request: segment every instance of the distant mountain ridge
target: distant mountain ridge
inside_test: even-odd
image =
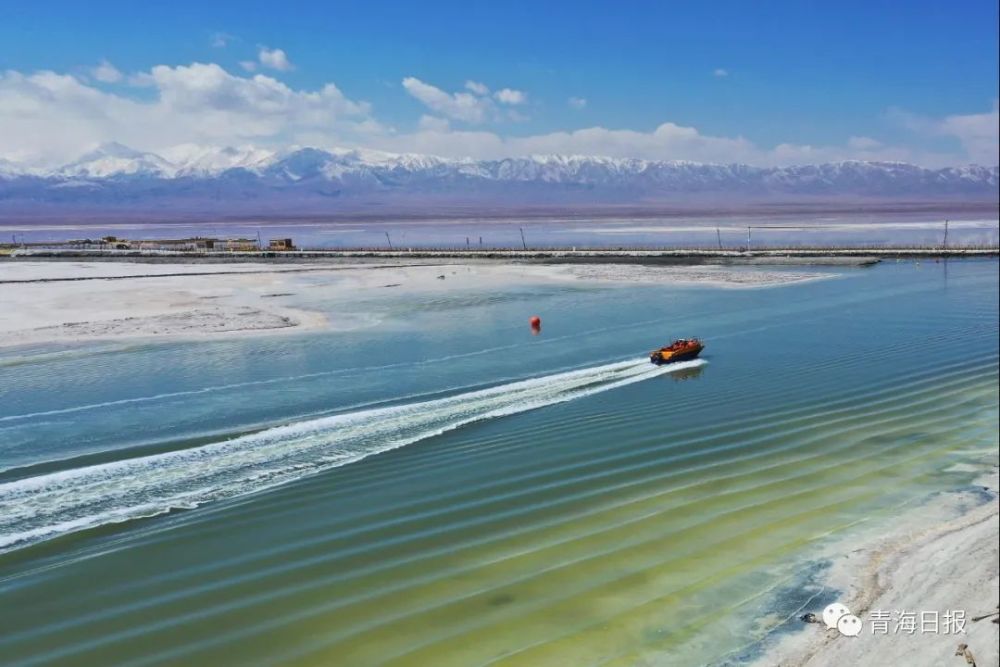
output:
[[[449,159],[417,154],[395,154],[364,150],[300,148],[283,152],[252,148],[180,146],[161,156],[114,143],[102,146],[65,165],[50,169],[29,169],[0,159],[0,205],[19,208],[35,205],[77,204],[104,207],[206,208],[265,209],[282,206],[320,211],[336,201],[364,200],[378,202],[434,200],[529,205],[558,204],[568,202],[669,202],[701,197],[760,200],[805,197],[851,197],[907,200],[956,197],[994,202],[998,196],[998,167],[971,166],[930,169],[904,163],[849,161],[814,165],[762,167],[584,156],[534,156],[493,160]]]

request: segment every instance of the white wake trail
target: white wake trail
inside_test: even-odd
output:
[[[428,401],[358,411],[294,423],[198,447],[50,473],[0,484],[0,552],[18,548],[66,533],[163,513],[176,508],[192,508],[207,502],[244,495],[426,439],[473,422],[523,412],[613,389],[666,373],[702,365],[706,362],[698,360],[655,367],[644,360],[621,362],[530,379]]]

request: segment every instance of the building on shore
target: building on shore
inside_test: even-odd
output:
[[[115,236],[105,236],[98,239],[82,239],[51,241],[37,241],[6,244],[0,244],[1,249],[66,250],[80,250],[91,251],[98,250],[197,253],[224,252],[255,252],[263,250],[258,239],[238,238],[223,239],[204,237],[196,237],[176,239],[126,239]],[[287,251],[296,249],[291,238],[271,239],[266,251]]]
[[[291,238],[281,238],[277,239],[269,239],[268,250],[273,251],[291,251],[296,249]]]
[[[198,237],[183,239],[167,239],[147,240],[134,242],[140,250],[157,250],[199,252],[223,251],[228,252],[247,252],[259,250],[258,243],[255,239],[238,238],[234,239],[225,239]]]
[[[131,242],[131,247],[141,250],[176,251],[210,251],[215,249],[218,240],[211,238],[194,237],[185,239],[162,239],[136,240]]]
[[[226,251],[233,252],[247,252],[260,250],[257,239],[250,239],[240,238],[238,239],[227,239],[220,241],[216,239],[216,248]]]

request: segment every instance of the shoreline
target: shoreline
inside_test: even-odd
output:
[[[133,250],[57,248],[41,247],[8,247],[0,252],[0,262],[73,260],[196,263],[226,263],[239,262],[280,263],[386,260],[451,260],[503,262],[696,264],[703,263],[730,265],[772,263],[810,265],[871,265],[883,259],[911,259],[1000,257],[1000,248],[995,246],[983,247],[863,247],[766,247],[758,249],[670,248],[526,248],[522,250],[506,248],[474,249],[430,248],[387,249],[371,248],[270,251],[201,251]]]
[[[648,265],[629,263],[552,263],[493,261],[461,262],[385,262],[373,260],[297,265],[252,262],[216,264],[217,269],[206,271],[203,264],[183,262],[81,261],[34,261],[22,259],[0,263],[0,286],[10,307],[0,315],[0,349],[44,344],[136,339],[199,340],[229,336],[284,334],[321,330],[348,330],[377,325],[385,317],[392,317],[392,301],[408,294],[472,289],[487,290],[503,286],[599,286],[609,288],[634,285],[697,286],[728,289],[758,289],[825,279],[837,274],[767,270],[759,266],[695,265]],[[368,300],[370,311],[363,316],[342,307],[358,297]]]
[[[374,326],[384,319],[378,307],[387,303],[383,295],[398,297],[414,292],[489,289],[502,286],[594,286],[608,288],[655,285],[731,289],[761,289],[829,279],[843,274],[819,268],[860,269],[882,261],[877,257],[858,256],[695,258],[664,257],[660,254],[598,255],[579,253],[549,258],[419,257],[402,252],[389,257],[348,255],[301,258],[292,253],[264,259],[260,257],[177,254],[169,256],[26,256],[0,259],[0,285],[10,306],[0,317],[0,349],[55,343],[76,343],[103,340],[200,340],[239,336],[288,334],[321,330],[348,330]],[[372,301],[377,310],[362,317],[324,303],[333,299],[341,306],[362,295]]]
[[[976,480],[966,489],[939,494],[902,513],[885,533],[878,530],[884,526],[872,526],[848,554],[842,550],[831,553],[832,567],[825,580],[825,589],[840,591],[836,599],[862,620],[862,633],[856,637],[847,637],[821,623],[809,624],[797,618],[790,621],[802,626],[767,638],[760,654],[750,663],[756,667],[818,667],[835,664],[913,664],[966,665],[955,653],[959,644],[967,644],[979,667],[998,666],[997,626],[988,618],[973,623],[972,618],[996,611],[1000,583],[997,538],[1000,531],[997,466],[993,460],[991,472]],[[957,610],[965,612],[964,633],[941,633],[941,622],[946,613]],[[894,632],[898,613],[916,613],[917,633]],[[887,634],[873,632],[873,612],[892,613]],[[923,611],[938,622],[938,632],[919,632]],[[812,604],[799,611],[822,617],[823,605]]]

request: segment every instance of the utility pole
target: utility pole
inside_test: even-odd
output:
[[[526,251],[527,249],[524,233],[523,228],[519,226],[520,234],[521,236],[523,249]]]
[[[263,250],[262,249],[262,242],[261,238],[260,231],[261,230],[257,229],[258,250],[259,251]]]
[[[716,232],[717,230],[717,234],[718,246],[720,251],[722,250],[721,233],[719,228],[717,225]]]
[[[388,246],[390,251],[394,249],[393,248],[390,237],[388,232],[384,232],[387,239]]]
[[[943,247],[947,250],[948,239],[949,221],[945,219],[944,226],[944,232]]]
[[[748,226],[747,229],[747,251],[749,252],[751,248],[751,231],[752,227]]]

